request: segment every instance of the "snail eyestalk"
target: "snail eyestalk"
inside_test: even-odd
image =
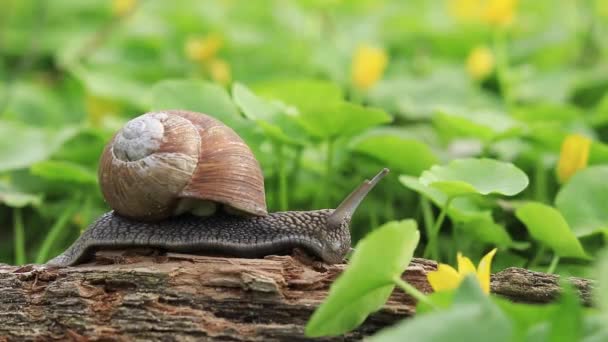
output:
[[[366,180],[357,188],[347,196],[328,218],[328,225],[331,227],[338,227],[346,220],[350,220],[350,219],[360,204],[367,195],[376,185],[381,179],[389,173],[389,168],[384,168],[375,176],[370,180]]]

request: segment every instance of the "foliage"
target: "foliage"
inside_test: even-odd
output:
[[[384,225],[420,227],[420,242],[414,254],[454,265],[459,251],[476,260],[497,246],[492,272],[508,266],[520,266],[567,275],[591,276],[607,234],[608,118],[608,8],[603,1],[570,2],[497,0],[379,1],[264,0],[260,2],[183,0],[179,2],[123,0],[69,1],[4,0],[0,12],[0,262],[19,264],[43,261],[63,250],[100,214],[108,210],[95,180],[100,153],[114,132],[128,120],[147,111],[178,108],[209,113],[235,129],[252,148],[264,171],[269,210],[307,210],[335,206],[350,190],[384,166],[393,170],[358,210],[352,225],[353,243],[360,246]],[[464,281],[449,304],[377,336],[378,340],[424,331],[425,325],[445,321],[445,330],[436,330],[436,339],[449,331],[460,336],[510,336],[541,340],[567,333],[601,341],[607,331],[566,295],[561,303],[543,309],[477,296],[473,285]],[[364,298],[361,308],[339,313],[344,320],[332,334],[352,328],[378,306],[393,285],[412,291],[405,282],[387,282],[386,289]],[[351,267],[370,262],[365,252],[357,251]],[[478,317],[488,317],[487,331],[476,330]],[[336,282],[342,296],[358,289]],[[558,321],[566,310],[573,321]],[[331,331],[313,326],[311,334]],[[369,284],[360,285],[366,291],[378,288]]]

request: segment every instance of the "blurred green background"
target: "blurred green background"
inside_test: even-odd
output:
[[[183,108],[216,116],[238,131],[253,149],[264,170],[269,210],[305,210],[336,206],[354,187],[386,165],[393,171],[363,204],[352,225],[355,240],[387,220],[413,217],[424,227],[439,210],[400,182],[399,175],[418,176],[432,165],[466,157],[487,157],[512,162],[527,173],[531,185],[516,198],[479,198],[474,203],[475,219],[451,211],[439,239],[440,260],[452,262],[457,250],[476,258],[490,247],[500,246],[495,267],[542,265],[551,256],[514,216],[512,208],[522,199],[552,204],[562,185],[555,173],[563,140],[567,135],[578,132],[594,142],[583,166],[606,163],[608,149],[602,143],[608,133],[608,1],[538,1],[490,0],[392,1],[363,0],[241,1],[142,1],[0,0],[0,263],[42,262],[66,248],[93,219],[108,209],[101,198],[96,177],[98,158],[106,141],[129,119],[154,109]],[[601,247],[608,223],[584,231],[566,217],[588,252]],[[559,271],[583,274],[588,269],[584,261],[561,262]],[[594,194],[588,201],[603,202],[602,194]]]

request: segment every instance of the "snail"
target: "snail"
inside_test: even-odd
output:
[[[61,267],[76,265],[91,259],[97,250],[137,247],[149,247],[176,252],[214,252],[233,256],[253,258],[284,252],[299,246],[328,263],[340,263],[351,248],[350,223],[352,215],[368,193],[389,170],[385,168],[370,181],[365,181],[356,189],[335,209],[267,213],[262,170],[251,150],[231,128],[214,118],[204,114],[179,110],[146,113],[127,122],[106,146],[100,160],[98,175],[103,197],[112,210],[104,214],[91,224],[72,245],[61,254],[48,261],[47,265]]]

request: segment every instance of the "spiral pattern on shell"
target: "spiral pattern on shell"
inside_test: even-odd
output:
[[[159,220],[197,207],[202,204],[217,203],[247,214],[262,216],[267,214],[264,189],[264,180],[260,166],[251,150],[233,130],[218,120],[207,115],[188,111],[170,110],[144,114],[130,121],[117,133],[106,147],[100,161],[99,178],[103,196],[112,209],[123,216],[148,221]]]

